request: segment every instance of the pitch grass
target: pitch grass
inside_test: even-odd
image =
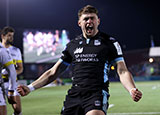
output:
[[[160,93],[160,81],[153,81],[151,82],[136,82],[136,86],[143,92],[143,97],[141,101],[137,103],[138,102],[133,102],[129,94],[123,87],[119,82],[111,82],[110,85],[110,98],[109,103],[114,105],[113,107],[109,108],[108,113],[126,113],[145,112],[160,112],[160,99],[159,101]],[[60,112],[62,108],[64,99],[68,89],[70,88],[70,85],[66,86],[60,86],[44,88],[38,90],[33,92],[27,96],[21,98],[22,100],[23,115],[60,115]],[[12,115],[11,114],[13,111],[10,105],[7,105],[8,111],[8,115]]]

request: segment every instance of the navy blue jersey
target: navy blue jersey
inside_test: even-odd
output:
[[[108,69],[111,64],[117,62],[117,61],[121,61],[123,60],[121,48],[117,41],[112,37],[104,33],[100,32],[97,32],[99,33],[95,36],[91,38],[86,39],[81,35],[76,38],[67,44],[66,48],[63,52],[63,54],[61,58],[63,61],[70,64],[71,63],[74,65],[73,70],[73,86],[77,86],[81,89],[85,90],[97,90],[102,89],[107,90],[108,88]]]

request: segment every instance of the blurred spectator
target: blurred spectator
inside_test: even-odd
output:
[[[130,66],[129,69],[134,76],[160,76],[160,70],[159,72],[160,68],[160,60],[159,62],[160,58],[155,58],[153,59],[154,61],[153,62],[145,61],[135,65]]]

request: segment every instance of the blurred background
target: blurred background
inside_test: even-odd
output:
[[[160,6],[159,8],[160,2],[159,0],[0,0],[0,26],[1,30],[4,26],[10,26],[14,28],[16,32],[14,38],[14,45],[20,48],[22,53],[24,65],[24,72],[17,77],[22,80],[27,80],[27,83],[38,78],[40,75],[54,64],[60,56],[63,49],[67,43],[81,33],[81,31],[77,24],[78,20],[77,13],[79,9],[88,4],[95,6],[99,11],[99,15],[101,22],[99,29],[104,32],[115,37],[120,43],[123,50],[125,59],[128,67],[131,72],[134,76],[134,79],[140,81],[156,80],[160,80],[160,54],[157,52],[160,52]],[[114,71],[116,67],[112,67],[110,79],[112,81],[117,81],[118,77]],[[72,74],[71,70],[72,68],[71,66],[66,72],[65,76],[59,76],[63,80],[69,78]]]

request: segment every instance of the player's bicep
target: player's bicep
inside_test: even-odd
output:
[[[16,68],[17,74],[21,74],[23,71],[23,63],[16,63]]]
[[[23,67],[23,63],[16,63],[17,67],[22,69]]]
[[[123,74],[128,71],[128,70],[124,61],[121,61],[117,62],[117,71],[119,75]]]

